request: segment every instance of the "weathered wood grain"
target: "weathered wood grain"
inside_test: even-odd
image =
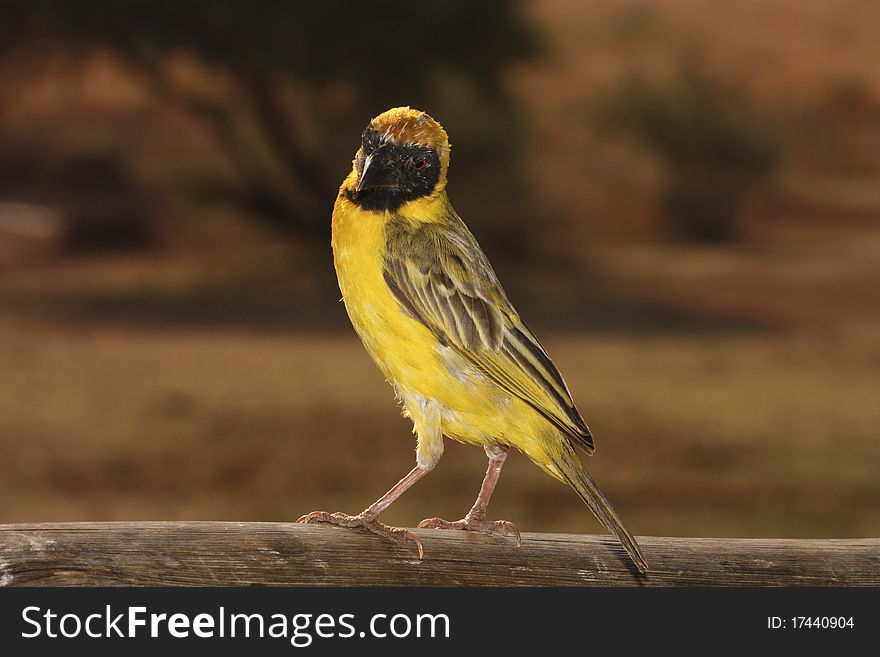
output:
[[[425,558],[420,562],[412,545],[401,546],[364,531],[282,523],[203,522],[0,524],[0,586],[232,586],[273,585],[314,586],[870,586],[880,586],[880,539],[735,539],[644,537],[638,538],[652,571],[645,577],[639,576],[613,537],[592,535],[524,534],[521,549],[511,540],[465,532],[415,529],[424,542]]]

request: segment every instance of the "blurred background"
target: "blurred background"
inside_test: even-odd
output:
[[[880,535],[880,21],[877,1],[746,0],[722,5],[711,0],[559,0],[416,3],[125,1],[4,0],[0,43],[0,522],[128,519],[291,520],[312,509],[359,511],[410,470],[415,454],[410,427],[347,322],[332,268],[328,229],[332,202],[370,117],[403,103],[427,110],[445,125],[454,144],[449,195],[497,268],[510,296],[558,363],[599,446],[588,465],[635,533],[657,535],[847,537]],[[516,454],[509,460],[489,512],[528,531],[602,532],[573,493]],[[426,516],[460,518],[476,495],[486,465],[482,450],[450,443],[438,468],[382,516],[388,522],[412,526]]]

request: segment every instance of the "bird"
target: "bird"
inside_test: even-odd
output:
[[[569,388],[540,342],[511,304],[486,255],[449,200],[447,189],[451,148],[446,130],[427,113],[407,106],[390,109],[374,117],[363,131],[351,170],[342,182],[332,212],[331,240],[334,265],[345,308],[356,333],[395,393],[416,435],[416,462],[412,470],[380,498],[357,515],[316,511],[300,517],[298,522],[363,528],[403,543],[414,542],[421,559],[425,553],[420,537],[408,529],[385,525],[377,518],[401,495],[436,466],[444,451],[444,438],[483,448],[488,458],[487,470],[474,506],[461,520],[424,519],[418,527],[474,531],[514,538],[520,546],[521,534],[513,522],[487,519],[487,507],[511,447],[520,451],[550,476],[570,486],[601,523],[615,535],[641,574],[649,569],[639,545],[580,460],[576,449],[591,455],[595,447],[592,433],[574,404]]]

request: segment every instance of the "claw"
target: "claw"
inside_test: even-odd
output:
[[[439,529],[451,529],[456,528],[451,526],[453,523],[437,517],[422,520],[417,526],[418,528]]]
[[[448,521],[438,517],[422,520],[417,527],[421,528],[442,529],[450,529],[470,531],[476,531],[481,533],[501,535],[502,536],[512,536],[516,541],[517,547],[521,547],[522,544],[521,535],[517,527],[513,523],[504,520],[492,521],[478,520],[471,518],[466,518],[456,521]]]
[[[323,511],[314,511],[300,517],[296,522],[306,524],[329,524],[342,527],[353,528],[362,527],[377,535],[392,539],[405,546],[408,541],[415,543],[421,561],[424,557],[424,549],[420,538],[414,533],[408,529],[388,526],[380,522],[374,517],[369,517],[362,513],[355,516],[348,515],[340,512],[330,513]]]
[[[512,523],[508,521],[501,520],[497,521],[493,522],[502,528],[502,535],[515,537],[517,547],[522,547],[522,541],[519,529]]]
[[[314,511],[299,517],[296,521],[296,523],[306,524],[326,522],[332,522],[328,520],[330,514],[324,511]]]
[[[424,550],[422,542],[418,535],[409,530],[402,528],[387,528],[391,530],[391,535],[403,545],[406,545],[406,541],[411,541],[415,544],[418,551],[419,560],[424,559]],[[371,530],[375,533],[379,533],[372,529]],[[382,525],[383,528],[388,526]]]

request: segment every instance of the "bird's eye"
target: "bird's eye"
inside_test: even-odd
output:
[[[427,163],[425,158],[414,161],[412,164],[412,168],[416,171],[419,171],[425,167]]]

